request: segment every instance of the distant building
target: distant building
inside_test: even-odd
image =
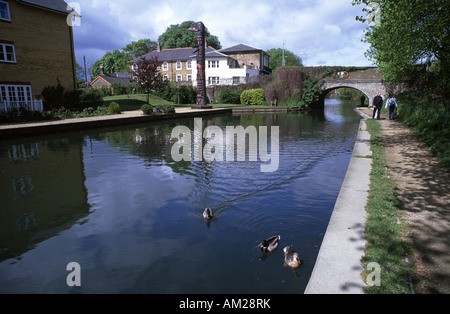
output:
[[[59,81],[66,90],[73,90],[77,88],[75,65],[73,33],[72,27],[67,23],[68,15],[74,12],[63,0],[23,0],[11,1],[0,0],[0,102],[4,104],[8,103],[23,104],[31,101],[35,98],[40,98],[41,93],[45,86],[55,86]]]
[[[268,67],[268,55],[260,49],[254,48],[244,45],[237,45],[237,46],[217,51],[211,47],[207,47],[205,55],[206,62],[205,66],[206,82],[206,86],[219,85],[233,85],[244,84],[247,78],[271,73]],[[196,48],[186,48],[164,49],[158,44],[158,48],[154,51],[130,61],[130,71],[135,68],[141,57],[148,58],[155,55],[161,63],[161,67],[160,72],[164,80],[174,82],[196,86],[197,69],[196,58]]]
[[[104,69],[102,65],[100,67],[100,75],[95,78],[90,84],[91,87],[100,89],[104,87],[114,88],[111,86],[115,83],[118,83],[124,87],[126,87],[131,83],[133,82],[130,77],[130,73],[114,73],[108,74],[104,73]],[[112,93],[114,92],[112,89]]]

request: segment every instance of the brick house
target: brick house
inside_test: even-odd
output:
[[[0,0],[0,102],[28,102],[35,98],[40,98],[40,94],[45,86],[54,86],[59,81],[66,90],[72,90],[77,88],[75,65],[73,33],[72,27],[67,21],[75,12],[62,0]]]
[[[207,47],[205,53],[206,64],[205,65],[206,85],[233,85],[245,83],[246,78],[271,73],[271,71],[268,66],[269,56],[262,50],[241,44],[227,49],[223,49],[218,51],[211,47]],[[164,79],[168,81],[196,85],[197,68],[196,61],[196,48],[187,48],[161,49],[159,43],[157,49],[154,51],[130,61],[130,69],[132,70],[136,65],[141,57],[157,56],[159,61],[162,62],[161,69],[161,73]]]
[[[112,95],[114,92],[112,84],[117,83],[121,85],[122,87],[126,87],[131,83],[133,82],[130,77],[130,73],[112,73],[108,74],[104,72],[103,66],[101,64],[100,69],[100,75],[95,78],[90,84],[91,87],[100,89],[104,87],[107,87],[112,89]]]
[[[195,48],[184,48],[162,49],[159,43],[156,50],[134,59],[130,61],[130,70],[133,70],[141,57],[148,58],[146,57],[156,56],[161,63],[161,75],[165,81],[176,82],[182,82],[191,84],[194,79],[193,72],[193,67],[195,67],[192,56],[194,55],[197,49]],[[214,51],[213,47],[207,47],[206,52]]]

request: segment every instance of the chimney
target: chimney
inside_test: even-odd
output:
[[[103,76],[104,74],[104,68],[102,63],[100,66],[100,76]]]
[[[157,44],[157,52],[160,52],[161,50],[161,46],[159,41]]]

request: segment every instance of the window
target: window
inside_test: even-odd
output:
[[[219,68],[219,61],[217,60],[209,60],[208,63],[208,68]]]
[[[163,64],[163,70],[166,71],[168,70],[168,64],[169,63],[165,62]]]
[[[176,77],[177,82],[182,82],[182,75],[177,75],[177,79]]]
[[[193,61],[189,60],[187,62],[187,69],[192,69],[192,62]]]
[[[177,61],[176,65],[176,69],[179,70],[183,69],[182,68],[182,63],[179,61]]]
[[[2,20],[11,21],[9,9],[8,3],[4,1],[0,1],[0,20]]]
[[[32,100],[32,97],[31,86],[27,85],[0,85],[0,101],[12,101],[27,102]]]
[[[168,81],[168,76],[166,75],[164,75],[163,78],[164,81]]]
[[[2,62],[15,63],[16,61],[14,45],[12,44],[10,44],[0,43],[0,62]]]
[[[192,80],[192,75],[187,75],[187,81],[191,82]]]
[[[219,83],[219,77],[209,77],[208,81],[209,85],[218,85]]]

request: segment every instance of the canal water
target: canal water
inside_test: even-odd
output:
[[[204,126],[262,126],[279,126],[279,166],[277,172],[261,173],[261,161],[212,161],[174,162],[170,154],[174,141],[169,138],[173,128],[181,124],[194,130],[194,119],[189,119],[28,138],[0,142],[0,293],[193,293],[245,293],[256,294],[303,293],[310,276],[326,229],[352,154],[360,118],[353,110],[354,104],[330,100],[322,111],[304,113],[257,115],[229,115],[202,117]],[[304,262],[297,270],[283,267],[284,257],[283,248],[291,244]],[[262,254],[258,246],[261,241],[276,234],[281,236],[280,246],[274,252]],[[204,207],[212,207],[215,218],[207,223],[202,216]]]

